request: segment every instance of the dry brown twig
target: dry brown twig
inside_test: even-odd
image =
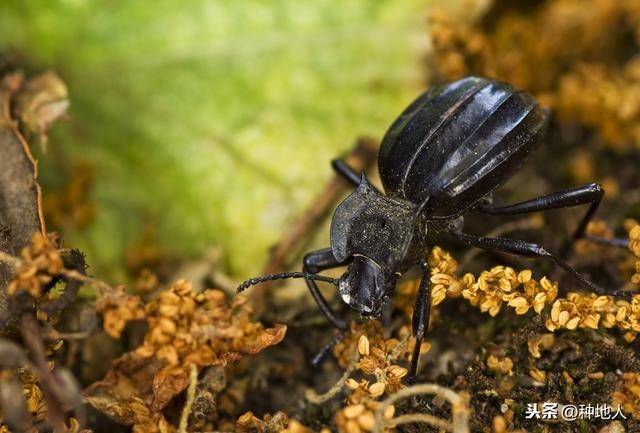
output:
[[[88,276],[74,270],[63,268],[61,272],[62,275],[70,279],[74,279],[93,286],[98,289],[103,293],[112,291],[116,291],[112,286],[105,282]],[[14,268],[16,268],[20,266],[22,262],[19,258],[7,253],[3,251],[0,251],[0,261],[8,264]]]
[[[190,379],[189,386],[187,392],[187,399],[181,415],[179,426],[178,433],[186,433],[187,431],[189,417],[191,413],[191,409],[195,400],[196,388],[198,380],[198,372],[197,368],[195,364],[190,364]]]

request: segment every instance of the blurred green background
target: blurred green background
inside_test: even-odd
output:
[[[35,70],[54,69],[69,86],[71,104],[68,121],[54,126],[47,155],[40,156],[41,176],[45,192],[63,185],[77,160],[87,160],[96,172],[90,197],[97,205],[97,216],[87,228],[65,230],[65,243],[85,250],[94,274],[124,279],[123,263],[124,252],[141,239],[148,224],[159,249],[177,257],[198,257],[213,245],[221,245],[228,271],[239,278],[260,270],[269,248],[323,187],[331,174],[329,160],[350,148],[358,135],[367,134],[379,139],[393,119],[423,86],[420,62],[428,40],[425,29],[428,0],[392,1],[359,0],[302,2],[291,0],[226,2],[222,1],[39,0],[3,0],[0,4],[0,51],[15,51],[26,67]]]

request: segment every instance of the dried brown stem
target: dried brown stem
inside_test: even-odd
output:
[[[407,388],[403,389],[392,395],[382,402],[375,414],[375,426],[374,433],[381,433],[384,427],[392,426],[403,423],[414,422],[424,422],[439,427],[443,428],[454,433],[470,433],[468,425],[469,417],[469,410],[464,399],[457,393],[447,388],[434,384],[420,384]],[[383,426],[383,416],[385,409],[399,400],[421,394],[434,394],[450,402],[452,407],[452,421],[450,423],[445,420],[423,416],[423,414],[410,414],[406,415],[386,421]]]
[[[193,363],[190,366],[190,379],[189,386],[187,392],[187,399],[182,412],[179,425],[178,433],[187,433],[188,421],[195,398],[198,375],[197,367]]]

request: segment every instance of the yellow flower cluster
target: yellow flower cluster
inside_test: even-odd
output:
[[[486,362],[487,368],[493,371],[511,375],[513,374],[513,361],[507,356],[503,357],[499,357],[494,355],[488,355]]]
[[[348,398],[347,405],[336,413],[334,420],[339,432],[348,433],[355,433],[372,432],[375,428],[375,413],[379,408],[381,403],[369,398],[363,398],[364,393],[355,392]],[[395,413],[395,408],[392,404],[384,412],[384,419],[388,420],[392,419]],[[389,431],[387,428],[383,431]]]
[[[408,361],[415,346],[415,340],[411,335],[411,330],[409,326],[402,326],[397,332],[398,338],[383,339],[384,334],[381,323],[377,321],[359,325],[353,324],[351,334],[334,348],[334,353],[342,366],[346,368],[350,364],[353,354],[353,348],[357,347],[359,359],[354,367],[365,375],[376,379],[372,381],[363,379],[359,382],[351,378],[346,381],[346,386],[352,390],[360,388],[366,391],[371,398],[377,398],[385,393],[390,394],[395,392],[403,387],[402,380],[408,373],[407,369],[394,363],[398,360]],[[421,347],[421,353],[425,353],[430,349],[430,344],[425,342]]]
[[[460,278],[456,276],[457,262],[449,253],[436,246],[430,252],[428,260],[431,269],[432,297],[432,306],[438,305],[447,297],[463,297],[482,311],[494,316],[506,305],[513,308],[517,314],[524,314],[531,310],[541,315],[546,306],[551,306],[550,314],[546,321],[546,326],[548,330],[587,328],[597,329],[599,325],[609,328],[617,327],[626,332],[625,337],[630,342],[640,330],[640,295],[635,295],[630,302],[606,296],[597,296],[593,294],[571,293],[565,298],[558,298],[558,285],[544,277],[537,281],[532,278],[532,273],[529,269],[517,272],[512,268],[505,266],[498,266],[483,272],[477,277],[469,273]],[[415,296],[420,281],[412,281],[399,286],[400,304],[410,315],[412,308],[408,300]],[[630,249],[640,256],[640,226],[635,226],[630,233]]]
[[[529,373],[530,377],[536,381],[536,382],[543,383],[543,385],[546,381],[546,372],[542,370],[541,370],[534,366],[530,369]]]
[[[146,305],[145,312],[149,326],[143,345],[134,352],[141,357],[156,357],[166,362],[168,368],[183,371],[193,364],[199,367],[207,365],[222,365],[241,358],[241,354],[254,354],[266,347],[281,341],[286,330],[286,326],[280,325],[266,329],[259,323],[251,322],[250,318],[252,311],[246,304],[246,299],[242,297],[235,297],[228,302],[223,291],[216,290],[206,290],[200,293],[194,292],[190,283],[184,280],[179,280],[155,300]]]
[[[557,284],[550,281],[544,276],[539,282],[531,279],[532,273],[529,269],[517,273],[511,267],[497,266],[488,271],[483,271],[476,281],[472,274],[466,274],[463,278],[466,288],[462,293],[463,297],[469,300],[472,305],[479,306],[482,312],[487,312],[494,317],[500,310],[503,303],[515,309],[516,314],[526,314],[532,307],[539,315],[544,307],[554,301],[558,291]]]
[[[517,314],[524,314],[533,308],[539,315],[544,307],[551,304],[557,296],[557,284],[550,281],[544,276],[539,282],[532,279],[532,273],[529,269],[517,273],[513,268],[502,266],[497,266],[487,271],[483,271],[477,278],[468,272],[460,279],[454,275],[457,265],[456,261],[439,247],[434,247],[430,253],[428,261],[431,268],[432,296],[432,305],[438,305],[448,296],[455,297],[461,295],[473,305],[479,307],[482,312],[487,312],[492,316],[497,315],[504,303],[513,308]]]
[[[640,284],[640,225],[636,225],[631,228],[629,232],[629,249],[637,258],[635,266],[635,273],[631,279],[632,283]]]
[[[397,332],[397,338],[391,338],[385,339],[381,322],[374,321],[352,326],[352,331],[349,336],[334,348],[334,353],[342,366],[345,367],[352,361],[354,348],[357,348],[358,361],[354,367],[365,376],[359,380],[348,378],[345,382],[345,386],[351,392],[347,398],[346,405],[335,414],[334,420],[340,432],[353,433],[373,432],[375,425],[375,413],[379,408],[381,403],[379,399],[385,395],[391,395],[404,387],[402,380],[408,373],[408,369],[396,364],[397,360],[409,361],[416,341],[411,336],[411,330],[409,326],[403,326]],[[394,417],[395,408],[391,405],[384,411],[384,418],[388,420]],[[421,346],[421,353],[428,351],[430,346],[427,342]]]
[[[40,234],[35,234],[33,238],[30,246],[26,247],[21,251],[20,262],[15,270],[15,274],[12,280],[7,287],[7,292],[10,296],[21,291],[26,291],[31,294],[34,298],[39,298],[41,291],[41,287],[51,282],[54,276],[58,275],[64,268],[63,262],[58,250],[50,239]]]
[[[622,300],[616,300],[608,296],[598,296],[591,294],[569,293],[566,298],[556,300],[552,307],[550,316],[546,322],[546,327],[551,331],[562,328],[568,329],[585,328],[597,329],[600,323],[606,328],[616,327],[627,332],[625,338],[629,341],[633,340],[640,329],[640,295],[635,295],[630,302]],[[629,232],[629,250],[640,258],[640,225],[633,224]],[[632,276],[631,282],[640,283],[640,259],[636,263],[636,274]]]
[[[628,333],[624,336],[628,341],[632,341],[640,330],[640,295],[635,295],[630,302],[623,300],[616,300],[608,296],[598,296],[591,294],[569,293],[567,297],[558,299],[552,307],[550,316],[546,322],[546,327],[551,331],[562,328],[572,330],[578,328],[588,328],[597,329],[600,323],[605,328],[617,327]]]
[[[392,393],[403,387],[401,382],[402,378],[407,375],[407,369],[394,364],[399,353],[395,356],[392,355],[400,343],[395,339],[384,341],[380,338],[372,347],[367,336],[363,334],[360,338],[358,344],[358,350],[361,358],[355,367],[365,374],[376,377],[376,382],[369,386],[367,380],[360,383],[367,387],[370,395],[374,398],[381,396],[385,391]],[[349,384],[354,388],[355,382],[351,378]],[[406,347],[403,352],[407,353]]]
[[[573,330],[579,327],[597,329],[601,316],[600,312],[611,301],[609,297],[605,296],[588,295],[576,293],[569,293],[566,299],[559,299],[554,303],[549,317],[546,322],[546,327],[551,331],[561,328]]]
[[[640,420],[640,373],[630,372],[623,374],[611,396],[615,406],[619,405],[625,412],[631,414],[636,420]]]
[[[540,350],[541,348],[545,350],[552,348],[555,342],[555,338],[553,334],[539,334],[534,337],[530,338],[527,343],[528,345],[528,350],[530,354],[533,358],[539,358],[542,356]]]
[[[294,419],[290,420],[286,414],[282,412],[277,412],[273,415],[266,413],[261,420],[250,411],[248,411],[238,418],[235,425],[235,431],[239,433],[311,433],[313,432],[298,421]],[[320,430],[320,433],[330,433],[329,429],[325,428]]]
[[[124,286],[116,286],[115,290],[106,292],[97,300],[95,305],[96,311],[103,316],[103,327],[106,333],[114,338],[119,338],[127,323],[132,320],[143,319],[145,316],[143,307],[140,297],[126,294]]]
[[[428,258],[428,262],[431,273],[432,293],[431,301],[433,306],[439,305],[448,296],[455,297],[459,296],[462,290],[463,284],[453,275],[457,268],[458,264],[456,260],[447,252],[436,246],[431,250]]]

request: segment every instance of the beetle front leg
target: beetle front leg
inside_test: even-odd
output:
[[[303,271],[307,273],[311,273],[315,274],[327,269],[338,267],[348,262],[337,262],[330,247],[305,254],[303,261]],[[315,281],[306,279],[307,285],[320,310],[331,324],[342,331],[345,331],[349,328],[345,321],[339,318],[321,293]]]
[[[409,384],[413,383],[416,375],[422,341],[428,329],[430,317],[431,301],[431,296],[430,273],[428,264],[425,260],[421,265],[423,273],[415,302],[412,320],[412,330],[413,334],[416,339],[416,344],[412,355],[409,374],[407,380]]]

